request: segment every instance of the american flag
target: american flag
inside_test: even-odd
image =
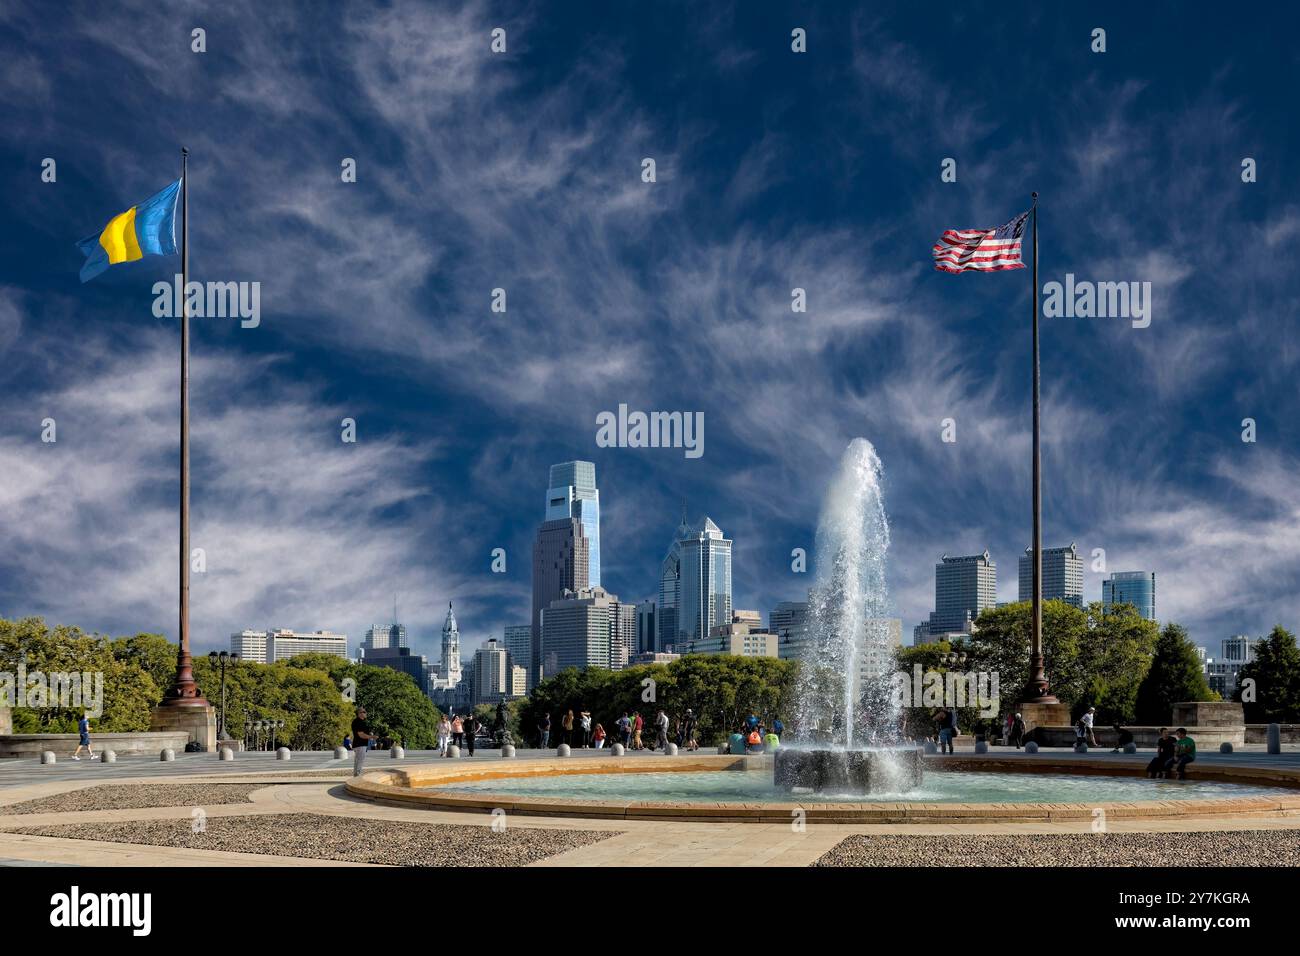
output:
[[[1029,213],[1025,212],[998,228],[986,230],[946,230],[933,247],[933,256],[936,270],[952,273],[967,271],[993,271],[1025,268],[1021,256],[1022,237]]]

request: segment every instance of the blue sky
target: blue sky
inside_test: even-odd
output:
[[[812,548],[819,504],[834,465],[852,437],[870,438],[883,461],[892,531],[890,593],[907,631],[931,609],[936,559],[991,549],[1003,600],[1016,599],[1016,560],[1029,538],[1029,273],[946,276],[932,270],[928,251],[942,229],[998,226],[1041,194],[1041,280],[1151,281],[1153,320],[1145,330],[1119,319],[1050,319],[1043,322],[1045,544],[1106,549],[1108,570],[1155,569],[1159,617],[1184,622],[1200,643],[1300,622],[1297,274],[1284,257],[1300,237],[1291,82],[1300,60],[1293,11],[1254,18],[1211,4],[969,4],[939,11],[913,4],[470,3],[457,4],[112,4],[6,4],[0,15],[0,190],[0,614],[37,614],[109,633],[175,630],[176,323],[151,316],[151,285],[175,271],[175,258],[119,266],[83,287],[76,241],[177,177],[179,145],[191,148],[192,279],[261,282],[262,323],[193,322],[193,543],[206,549],[209,570],[193,580],[193,641],[204,652],[245,626],[361,631],[391,618],[394,595],[419,648],[431,655],[448,599],[470,646],[529,616],[530,549],[552,461],[593,459],[602,496],[603,583],[625,599],[649,597],[683,499],[733,537],[735,606],[762,608],[804,595],[811,576],[790,572],[791,548]],[[706,453],[595,447],[596,414],[619,407],[705,412]],[[357,419],[358,443],[339,441],[341,418]],[[807,289],[808,313],[791,313],[791,288]],[[790,52],[792,28],[807,29],[808,53]],[[507,54],[489,51],[492,28],[507,30]],[[358,182],[340,182],[342,158],[357,159]],[[39,441],[44,417],[57,420],[58,443]],[[1102,574],[1087,572],[1084,597],[1098,600]],[[207,53],[190,52],[192,28],[207,30]],[[489,311],[495,287],[507,289],[508,313]],[[642,158],[656,159],[658,182],[640,182]],[[489,571],[495,547],[507,549],[507,574]],[[957,183],[940,182],[943,158],[957,159]],[[1092,28],[1106,28],[1107,52],[1090,52]],[[1258,161],[1258,182],[1241,182],[1242,158]],[[43,158],[57,160],[57,183],[40,182]],[[1258,442],[1240,441],[1244,417],[1257,420]],[[957,442],[941,441],[941,420],[956,419]]]

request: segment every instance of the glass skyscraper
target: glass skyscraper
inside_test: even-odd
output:
[[[677,617],[677,646],[684,645],[686,641],[702,640],[708,637],[713,627],[731,622],[732,608],[731,565],[732,543],[709,518],[705,517],[700,524],[685,530],[685,535],[677,542],[679,558],[679,601]]]
[[[581,522],[587,545],[588,570],[587,575],[588,587],[600,587],[600,571],[599,494],[596,484],[594,463],[585,461],[573,461],[550,466],[545,521],[573,518]]]
[[[1125,603],[1134,605],[1141,616],[1152,621],[1156,620],[1155,611],[1156,581],[1154,572],[1133,571],[1114,573],[1102,583],[1103,610],[1108,610],[1112,605]]]

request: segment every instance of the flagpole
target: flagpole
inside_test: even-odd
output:
[[[1026,702],[1057,703],[1056,698],[1048,693],[1048,683],[1046,679],[1042,635],[1042,574],[1040,400],[1040,373],[1038,267],[1037,192],[1033,192],[1031,213],[1032,249],[1031,293],[1033,372],[1032,504],[1033,512],[1032,575],[1033,581],[1030,668],[1029,680],[1024,695]]]
[[[182,147],[181,203],[183,218],[181,242],[181,358],[180,413],[181,445],[180,451],[179,600],[179,646],[176,675],[162,702],[162,706],[209,706],[193,677],[190,638],[189,600],[190,596],[190,530],[189,526],[190,472],[189,437],[189,325],[187,289],[188,283],[188,149]]]

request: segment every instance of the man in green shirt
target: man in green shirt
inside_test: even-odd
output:
[[[1174,765],[1178,772],[1178,779],[1183,780],[1187,779],[1186,766],[1195,760],[1196,754],[1196,746],[1194,740],[1188,734],[1185,728],[1178,728],[1177,733],[1178,739],[1176,744]]]

